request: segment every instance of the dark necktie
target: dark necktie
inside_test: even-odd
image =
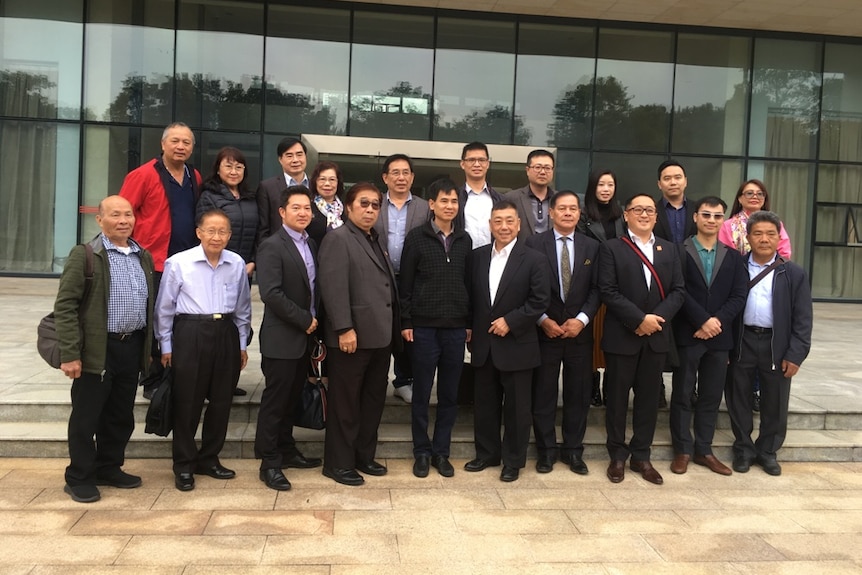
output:
[[[570,288],[572,275],[571,270],[570,255],[568,247],[568,237],[563,236],[559,239],[563,242],[561,256],[560,275],[562,283],[563,295],[563,300],[567,297]]]

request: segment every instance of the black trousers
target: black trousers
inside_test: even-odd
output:
[[[490,357],[486,363],[474,369],[474,436],[477,458],[494,461],[501,460],[504,465],[522,469],[526,463],[526,457],[532,421],[531,407],[532,369],[513,371],[501,371],[494,367]],[[503,428],[502,441],[500,433],[501,424]]]
[[[539,455],[557,457],[557,447],[555,426],[560,370],[562,364],[563,380],[562,454],[566,457],[575,456],[582,457],[584,449],[583,441],[587,425],[587,416],[590,408],[592,375],[592,344],[570,339],[557,339],[540,341],[542,364],[533,372],[533,389],[532,406],[533,430]]]
[[[239,376],[241,363],[238,331],[232,320],[200,320],[177,317],[173,327],[173,345],[172,360],[174,384],[173,391],[174,426],[173,433],[173,469],[175,474],[186,472],[193,473],[199,468],[206,468],[219,463],[218,456],[224,444],[228,425],[234,386]],[[202,439],[200,449],[196,446],[195,435],[204,405],[209,400],[203,420]]]
[[[673,372],[673,384],[670,408],[670,428],[674,452],[678,454],[699,455],[711,455],[718,413],[724,389],[728,358],[728,350],[710,350],[705,343],[699,342],[689,346],[679,346],[678,351],[680,364]],[[695,405],[690,401],[697,385],[698,395]],[[692,437],[692,419],[694,435]]]
[[[296,449],[292,434],[292,422],[294,412],[306,380],[308,360],[304,357],[296,359],[279,359],[263,357],[261,365],[265,380],[265,388],[262,395],[258,414],[254,448],[256,458],[261,459],[261,470],[274,468],[281,469],[283,457],[291,457]]]
[[[349,354],[329,347],[330,370],[328,396],[328,411],[325,436],[324,465],[330,469],[355,469],[357,463],[367,463],[375,458],[379,426],[385,402],[389,366],[390,347],[373,349],[358,349],[355,353]]]
[[[644,339],[637,354],[629,355],[614,354],[605,351],[606,365],[606,417],[607,449],[611,460],[626,460],[630,454],[633,460],[649,461],[657,418],[658,404],[662,379],[661,375],[667,353],[657,353],[651,349],[648,342]],[[625,439],[629,392],[634,390],[633,417],[633,434],[630,442],[626,444]]]
[[[72,486],[95,484],[96,478],[107,476],[120,469],[124,462],[124,451],[134,428],[133,410],[144,343],[144,332],[140,331],[125,341],[108,339],[104,375],[84,373],[72,382],[71,393],[72,408],[68,426],[68,442],[70,462],[65,471],[66,483]]]
[[[780,364],[772,366],[771,333],[755,333],[744,329],[740,357],[732,357],[731,377],[724,392],[735,440],[733,446],[734,455],[753,459],[756,455],[770,459],[775,457],[786,437],[790,394],[791,379],[784,376]],[[759,377],[761,398],[759,435],[755,443],[751,436],[753,429],[752,395],[755,377]]]

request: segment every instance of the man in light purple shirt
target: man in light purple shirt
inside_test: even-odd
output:
[[[162,349],[162,364],[173,368],[173,468],[177,490],[188,491],[194,489],[194,473],[204,474],[217,479],[232,479],[236,474],[220,464],[218,456],[224,444],[229,418],[234,386],[248,359],[246,348],[251,320],[251,301],[244,260],[236,254],[225,249],[231,234],[230,221],[222,210],[212,210],[200,215],[196,231],[200,245],[167,258],[156,305],[156,333]],[[205,399],[209,401],[204,418],[201,448],[197,448],[195,437]]]

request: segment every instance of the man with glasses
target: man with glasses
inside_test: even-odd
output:
[[[283,173],[267,179],[260,182],[256,194],[258,205],[259,226],[258,233],[258,242],[278,232],[282,227],[282,219],[280,213],[282,192],[291,186],[302,185],[309,189],[309,181],[305,172],[307,165],[307,149],[305,145],[300,139],[293,137],[284,137],[277,146],[277,157]]]
[[[607,360],[606,377],[606,415],[607,447],[610,459],[607,475],[611,482],[618,483],[624,480],[626,460],[631,456],[630,469],[640,473],[646,481],[656,484],[663,483],[662,475],[650,464],[650,450],[656,426],[661,374],[670,345],[671,320],[683,304],[685,296],[681,265],[675,245],[654,235],[657,210],[655,200],[647,194],[637,194],[625,204],[624,218],[628,229],[628,234],[602,244],[599,259],[598,283],[602,301],[607,305],[602,347]],[[625,440],[629,392],[634,389],[633,434],[628,445]]]
[[[528,185],[508,192],[505,196],[516,205],[520,219],[522,223],[518,239],[524,240],[529,236],[547,231],[551,226],[549,222],[550,201],[555,192],[550,186],[554,173],[554,157],[548,150],[538,149],[530,152],[527,157],[526,170]]]
[[[670,413],[670,429],[675,456],[670,466],[672,473],[683,474],[691,461],[721,475],[729,475],[733,472],[712,454],[712,445],[718,412],[724,390],[729,351],[733,345],[732,323],[745,305],[748,278],[741,255],[718,241],[718,233],[724,220],[725,202],[718,197],[706,197],[695,203],[693,219],[698,232],[683,242],[681,255],[686,294],[684,305],[672,322],[681,364],[674,369]],[[692,406],[691,397],[697,384],[699,400]],[[691,429],[693,419],[694,438]]]
[[[388,189],[383,199],[382,212],[374,226],[387,252],[396,276],[396,282],[400,282],[401,255],[406,237],[409,231],[427,222],[430,214],[428,203],[422,199],[413,197],[411,190],[414,179],[413,162],[406,154],[395,154],[386,158],[382,167],[382,178]],[[394,395],[408,404],[412,402],[413,390],[413,376],[410,358],[410,344],[407,341],[402,350],[393,353],[394,367]]]
[[[195,486],[194,473],[202,474],[224,481],[235,477],[235,472],[222,466],[218,457],[225,441],[234,387],[241,370],[246,366],[248,355],[246,350],[251,318],[251,300],[244,260],[237,254],[225,249],[231,234],[230,221],[223,211],[215,209],[202,214],[198,220],[196,234],[201,244],[168,258],[156,304],[156,331],[162,352],[161,363],[173,368],[173,467],[176,489],[190,492]],[[200,449],[196,446],[195,435],[205,401],[209,401],[204,416]]]
[[[474,249],[491,243],[492,239],[489,223],[492,207],[504,197],[491,187],[485,180],[490,164],[489,151],[484,143],[476,141],[463,146],[460,165],[465,175],[465,186],[459,193],[459,204],[461,208],[458,213],[455,224],[460,229],[464,229],[471,237]]]

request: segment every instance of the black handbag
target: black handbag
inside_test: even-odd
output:
[[[41,319],[37,327],[37,340],[36,344],[39,355],[53,368],[59,369],[61,365],[60,344],[56,328],[54,312],[52,312]],[[88,244],[83,244],[85,249],[84,290],[78,314],[88,298],[94,275],[94,259],[92,247]]]
[[[166,437],[171,433],[173,424],[172,395],[172,371],[170,366],[165,366],[161,374],[161,380],[158,386],[152,394],[146,416],[146,422],[145,433]]]
[[[294,414],[294,425],[310,429],[320,430],[325,428],[327,413],[327,392],[326,387],[322,380],[322,373],[321,364],[326,355],[326,346],[319,340],[314,337],[312,351],[310,359],[314,381],[306,380]]]

